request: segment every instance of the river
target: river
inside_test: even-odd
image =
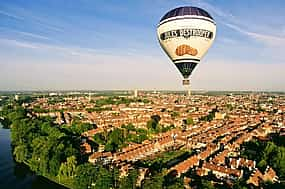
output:
[[[10,129],[3,129],[0,122],[0,189],[65,189],[65,188],[43,177],[35,175],[33,172],[31,172],[27,166],[16,163],[13,159],[12,154],[10,135]]]

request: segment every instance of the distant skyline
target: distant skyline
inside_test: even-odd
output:
[[[285,91],[285,27],[285,1],[278,0],[267,1],[263,0],[241,1],[207,0],[182,0],[172,1],[161,0],[121,1],[115,0],[103,1],[79,0],[75,1],[53,0],[1,0],[0,7],[0,91],[7,90],[127,90],[135,89],[160,90],[182,90],[181,75],[159,46],[156,36],[156,27],[161,17],[168,11],[179,6],[196,6],[207,10],[214,18],[217,24],[217,35],[216,40],[191,77],[191,89],[196,90],[254,90]]]

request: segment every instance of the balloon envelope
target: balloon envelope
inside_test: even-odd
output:
[[[205,54],[214,41],[216,33],[216,24],[212,17],[204,10],[196,7],[188,7],[182,7],[176,8],[170,11],[163,16],[160,21],[157,28],[157,33],[160,44],[163,49],[176,66],[186,80],[190,76],[192,72]]]

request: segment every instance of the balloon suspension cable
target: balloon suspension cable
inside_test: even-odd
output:
[[[190,80],[188,79],[184,79],[183,81],[183,85],[187,93],[187,96],[190,97],[191,95],[190,82]]]

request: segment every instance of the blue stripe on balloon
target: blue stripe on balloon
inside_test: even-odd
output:
[[[217,24],[212,20],[209,19],[205,17],[204,18],[198,17],[174,17],[168,20],[165,20],[159,23],[158,27],[161,26],[161,25],[171,21],[179,20],[192,19],[197,19],[207,21],[213,23],[215,25]]]

